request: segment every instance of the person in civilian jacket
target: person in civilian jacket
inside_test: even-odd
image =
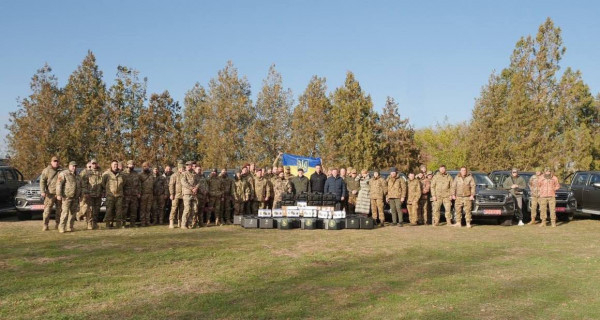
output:
[[[321,165],[317,165],[315,168],[315,172],[311,175],[310,179],[309,188],[309,192],[315,192],[324,193],[324,189],[325,183],[327,179],[327,176],[323,173]]]
[[[332,176],[327,179],[324,186],[324,193],[330,193],[334,194],[337,202],[341,202],[345,200],[345,196],[347,192],[346,188],[346,184],[343,178],[338,175],[338,171],[336,168],[332,168]]]

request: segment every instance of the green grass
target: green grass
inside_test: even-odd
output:
[[[600,319],[600,243],[598,239],[600,222],[592,220],[575,220],[558,228],[482,226],[471,229],[442,227],[389,227],[373,230],[248,230],[232,226],[187,230],[170,230],[164,226],[134,229],[82,231],[82,223],[78,223],[76,232],[61,235],[57,231],[41,232],[41,221],[0,221],[0,319],[61,318],[78,319],[163,318],[246,319],[250,318],[411,319]]]

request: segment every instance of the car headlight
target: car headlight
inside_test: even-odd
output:
[[[27,191],[24,189],[18,189],[17,192],[18,195],[26,195]]]

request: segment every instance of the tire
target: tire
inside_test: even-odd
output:
[[[572,221],[574,217],[574,214],[572,213],[562,213],[557,215],[557,220],[561,221],[566,222]]]
[[[498,221],[499,225],[506,226],[511,226],[513,225],[513,221],[512,217],[508,217],[510,218],[499,218]]]
[[[18,220],[21,221],[31,220],[32,218],[32,213],[30,212],[18,212],[17,215]]]
[[[590,218],[593,220],[600,220],[600,215],[594,214],[590,214]]]

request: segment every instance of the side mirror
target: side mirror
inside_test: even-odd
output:
[[[597,189],[600,189],[600,182],[596,182],[598,183],[593,183],[592,186]]]

